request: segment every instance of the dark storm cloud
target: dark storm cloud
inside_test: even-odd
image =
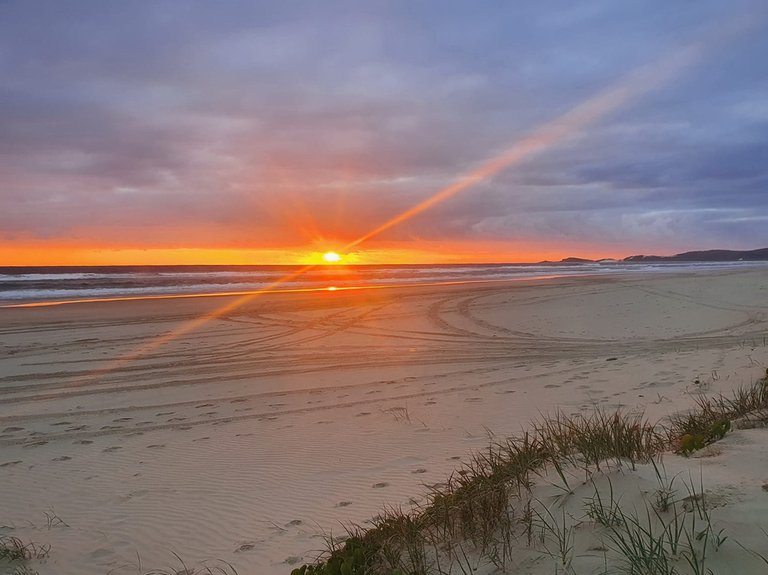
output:
[[[690,41],[705,40],[738,13],[758,22],[755,28],[719,45],[675,79],[544,152],[387,233],[386,238],[613,242],[645,248],[752,247],[766,243],[765,219],[768,214],[768,34],[764,34],[766,11],[758,2],[634,3],[599,1],[576,3],[358,2],[22,2],[0,2],[0,236],[10,238],[87,236],[89,240],[141,243],[130,231],[132,225],[143,225],[145,241],[167,241],[157,228],[172,229],[175,245],[199,245],[201,226],[220,225],[222,242],[298,242],[289,211],[305,212],[327,234],[358,235],[430,194],[545,121],[552,119],[641,65],[665,59]]]

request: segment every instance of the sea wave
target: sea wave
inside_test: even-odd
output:
[[[753,267],[766,264],[762,262],[709,262],[683,263],[585,262],[587,263],[442,265],[332,266],[315,268],[293,277],[301,268],[294,266],[184,266],[72,268],[0,268],[0,302],[30,302],[60,299],[103,298],[257,291],[268,288],[282,290],[310,288],[397,285],[412,285],[449,282],[530,279],[549,276],[599,275],[632,272],[655,273]]]

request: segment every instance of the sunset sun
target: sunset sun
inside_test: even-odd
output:
[[[330,251],[323,254],[322,259],[327,263],[335,263],[340,262],[342,258],[337,252]]]

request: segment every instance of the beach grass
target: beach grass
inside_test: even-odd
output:
[[[35,559],[43,559],[49,554],[51,546],[32,542],[26,543],[17,537],[6,535],[0,536],[0,567],[5,566],[9,567],[11,575],[34,575],[37,573],[30,567],[29,562]]]
[[[182,563],[181,569],[170,569],[152,570],[144,573],[141,575],[237,575],[237,571],[231,565],[221,566],[188,567]]]
[[[592,414],[571,416],[561,413],[541,417],[525,432],[490,444],[486,450],[477,452],[439,487],[432,488],[425,504],[408,510],[388,508],[375,518],[371,528],[351,527],[343,544],[334,543],[314,562],[292,570],[292,575],[434,575],[474,572],[480,564],[491,564],[503,573],[522,547],[553,559],[555,573],[569,573],[574,552],[573,528],[585,519],[568,516],[561,504],[573,494],[572,483],[591,483],[594,493],[582,503],[583,516],[604,530],[606,573],[650,574],[709,573],[708,554],[723,544],[729,535],[713,528],[702,479],[667,478],[661,458],[669,450],[687,456],[721,439],[743,419],[751,422],[768,421],[768,371],[763,379],[728,396],[698,397],[692,410],[672,416],[667,422],[651,424],[642,414],[597,410]],[[624,508],[608,474],[617,469],[634,470],[640,464],[652,464],[659,485],[638,507]],[[557,491],[552,504],[535,497],[534,486],[543,480]]]

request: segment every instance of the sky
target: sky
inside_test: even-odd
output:
[[[768,4],[743,0],[555,1],[220,1],[0,0],[0,265],[204,263],[310,263],[326,250],[340,251],[352,263],[533,261],[571,256],[610,257],[712,248],[749,249],[768,246]],[[504,160],[489,173],[471,176],[498,157]],[[432,203],[429,199],[458,184],[459,189]]]

